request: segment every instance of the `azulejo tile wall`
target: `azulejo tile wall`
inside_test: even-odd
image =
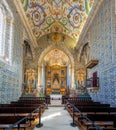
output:
[[[100,87],[99,92],[95,93],[90,93],[93,99],[93,100],[102,102],[103,103],[109,103],[113,106],[114,105],[116,105],[116,57],[116,23],[115,21],[116,17],[114,13],[115,8],[114,5],[115,0],[104,0],[97,13],[87,33],[89,32],[90,38],[90,40],[89,38],[91,48],[91,52],[90,52],[93,58],[93,59],[97,59],[99,60],[99,64],[95,67],[93,69],[89,70],[89,77],[91,77],[93,72],[97,71],[100,79]],[[84,41],[86,41],[85,38]]]
[[[17,11],[14,11],[16,9],[10,8],[13,10],[15,20],[14,21],[14,31],[13,38],[14,36],[13,42],[14,40],[13,44],[13,48],[12,50],[13,58],[12,65],[10,65],[0,60],[0,103],[11,103],[9,102],[14,101],[19,100],[17,99],[21,96],[22,80],[21,82],[22,78],[22,58],[23,60],[22,53],[23,55],[22,50],[22,46],[21,44],[23,41],[22,37],[23,38],[22,34],[23,29],[19,16],[16,16],[19,14],[14,13]]]

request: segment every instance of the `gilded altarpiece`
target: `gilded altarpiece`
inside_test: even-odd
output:
[[[37,74],[36,70],[35,70],[31,68],[27,69],[26,70],[24,80],[25,80],[24,87],[24,93],[29,94],[34,94],[34,91],[36,91],[36,84],[37,80],[36,82],[37,78]]]
[[[63,66],[64,67],[55,65],[53,66],[47,66],[46,68],[46,72],[45,70],[46,74],[46,79],[45,77],[46,81],[46,95],[55,94],[60,94],[65,95],[66,93],[66,85],[67,87],[66,79],[67,75],[66,77],[67,73],[67,67]]]

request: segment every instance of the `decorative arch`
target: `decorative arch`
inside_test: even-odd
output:
[[[47,65],[51,66],[56,65],[64,66],[65,64],[65,66],[69,64],[69,57],[62,51],[58,49],[54,49],[52,50],[45,55],[44,59],[43,59],[46,64]]]
[[[32,50],[30,45],[28,41],[26,40],[24,40],[24,59],[27,60],[32,60],[33,59]]]
[[[40,73],[40,76],[38,74],[38,83],[41,84],[42,83],[39,78],[41,76],[43,75],[41,73],[40,72],[42,68],[42,67],[44,64],[43,59],[46,54],[50,51],[54,49],[58,49],[62,51],[68,56],[70,61],[70,66],[69,64],[70,68],[71,72],[70,71],[71,75],[71,79],[70,86],[73,87],[74,85],[74,59],[73,54],[69,51],[67,47],[60,42],[57,43],[53,45],[54,44],[52,44],[45,49],[38,58],[38,73]]]
[[[90,58],[90,47],[88,42],[84,44],[80,49],[79,57],[79,61],[85,65],[88,61]]]
[[[27,41],[30,46],[32,54],[33,59],[35,56],[35,52],[32,41],[30,40],[28,35],[25,29],[23,31],[23,44],[24,46],[24,41]]]
[[[41,64],[44,56],[50,51],[54,49],[58,49],[62,51],[69,57],[71,64],[71,66],[74,66],[74,59],[73,54],[69,51],[67,47],[60,42],[54,45],[52,44],[45,49],[40,55],[38,58],[39,60],[38,59],[38,64]]]

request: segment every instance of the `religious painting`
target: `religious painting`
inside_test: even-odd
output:
[[[50,69],[49,71],[48,69],[48,75],[52,74],[51,73]]]
[[[61,80],[61,87],[64,88],[65,86],[64,80]]]
[[[64,75],[65,73],[65,71],[63,70],[61,70],[61,74]]]
[[[47,82],[47,87],[50,88],[51,88],[51,83],[49,79]]]

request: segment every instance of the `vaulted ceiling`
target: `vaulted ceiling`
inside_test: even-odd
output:
[[[63,51],[56,49],[51,50],[50,52],[48,52],[44,58],[45,65],[46,64],[50,66],[55,65],[59,65],[64,66],[69,64],[69,58]]]
[[[22,7],[29,24],[32,31],[39,45],[40,42],[39,41],[42,37],[45,41],[45,37],[47,39],[46,41],[50,39],[52,41],[63,41],[67,39],[67,37],[71,39],[72,40],[67,40],[68,45],[74,47],[74,45],[75,47],[81,32],[85,23],[89,13],[94,3],[94,0],[20,0],[20,3]],[[70,41],[71,43],[68,42]]]

